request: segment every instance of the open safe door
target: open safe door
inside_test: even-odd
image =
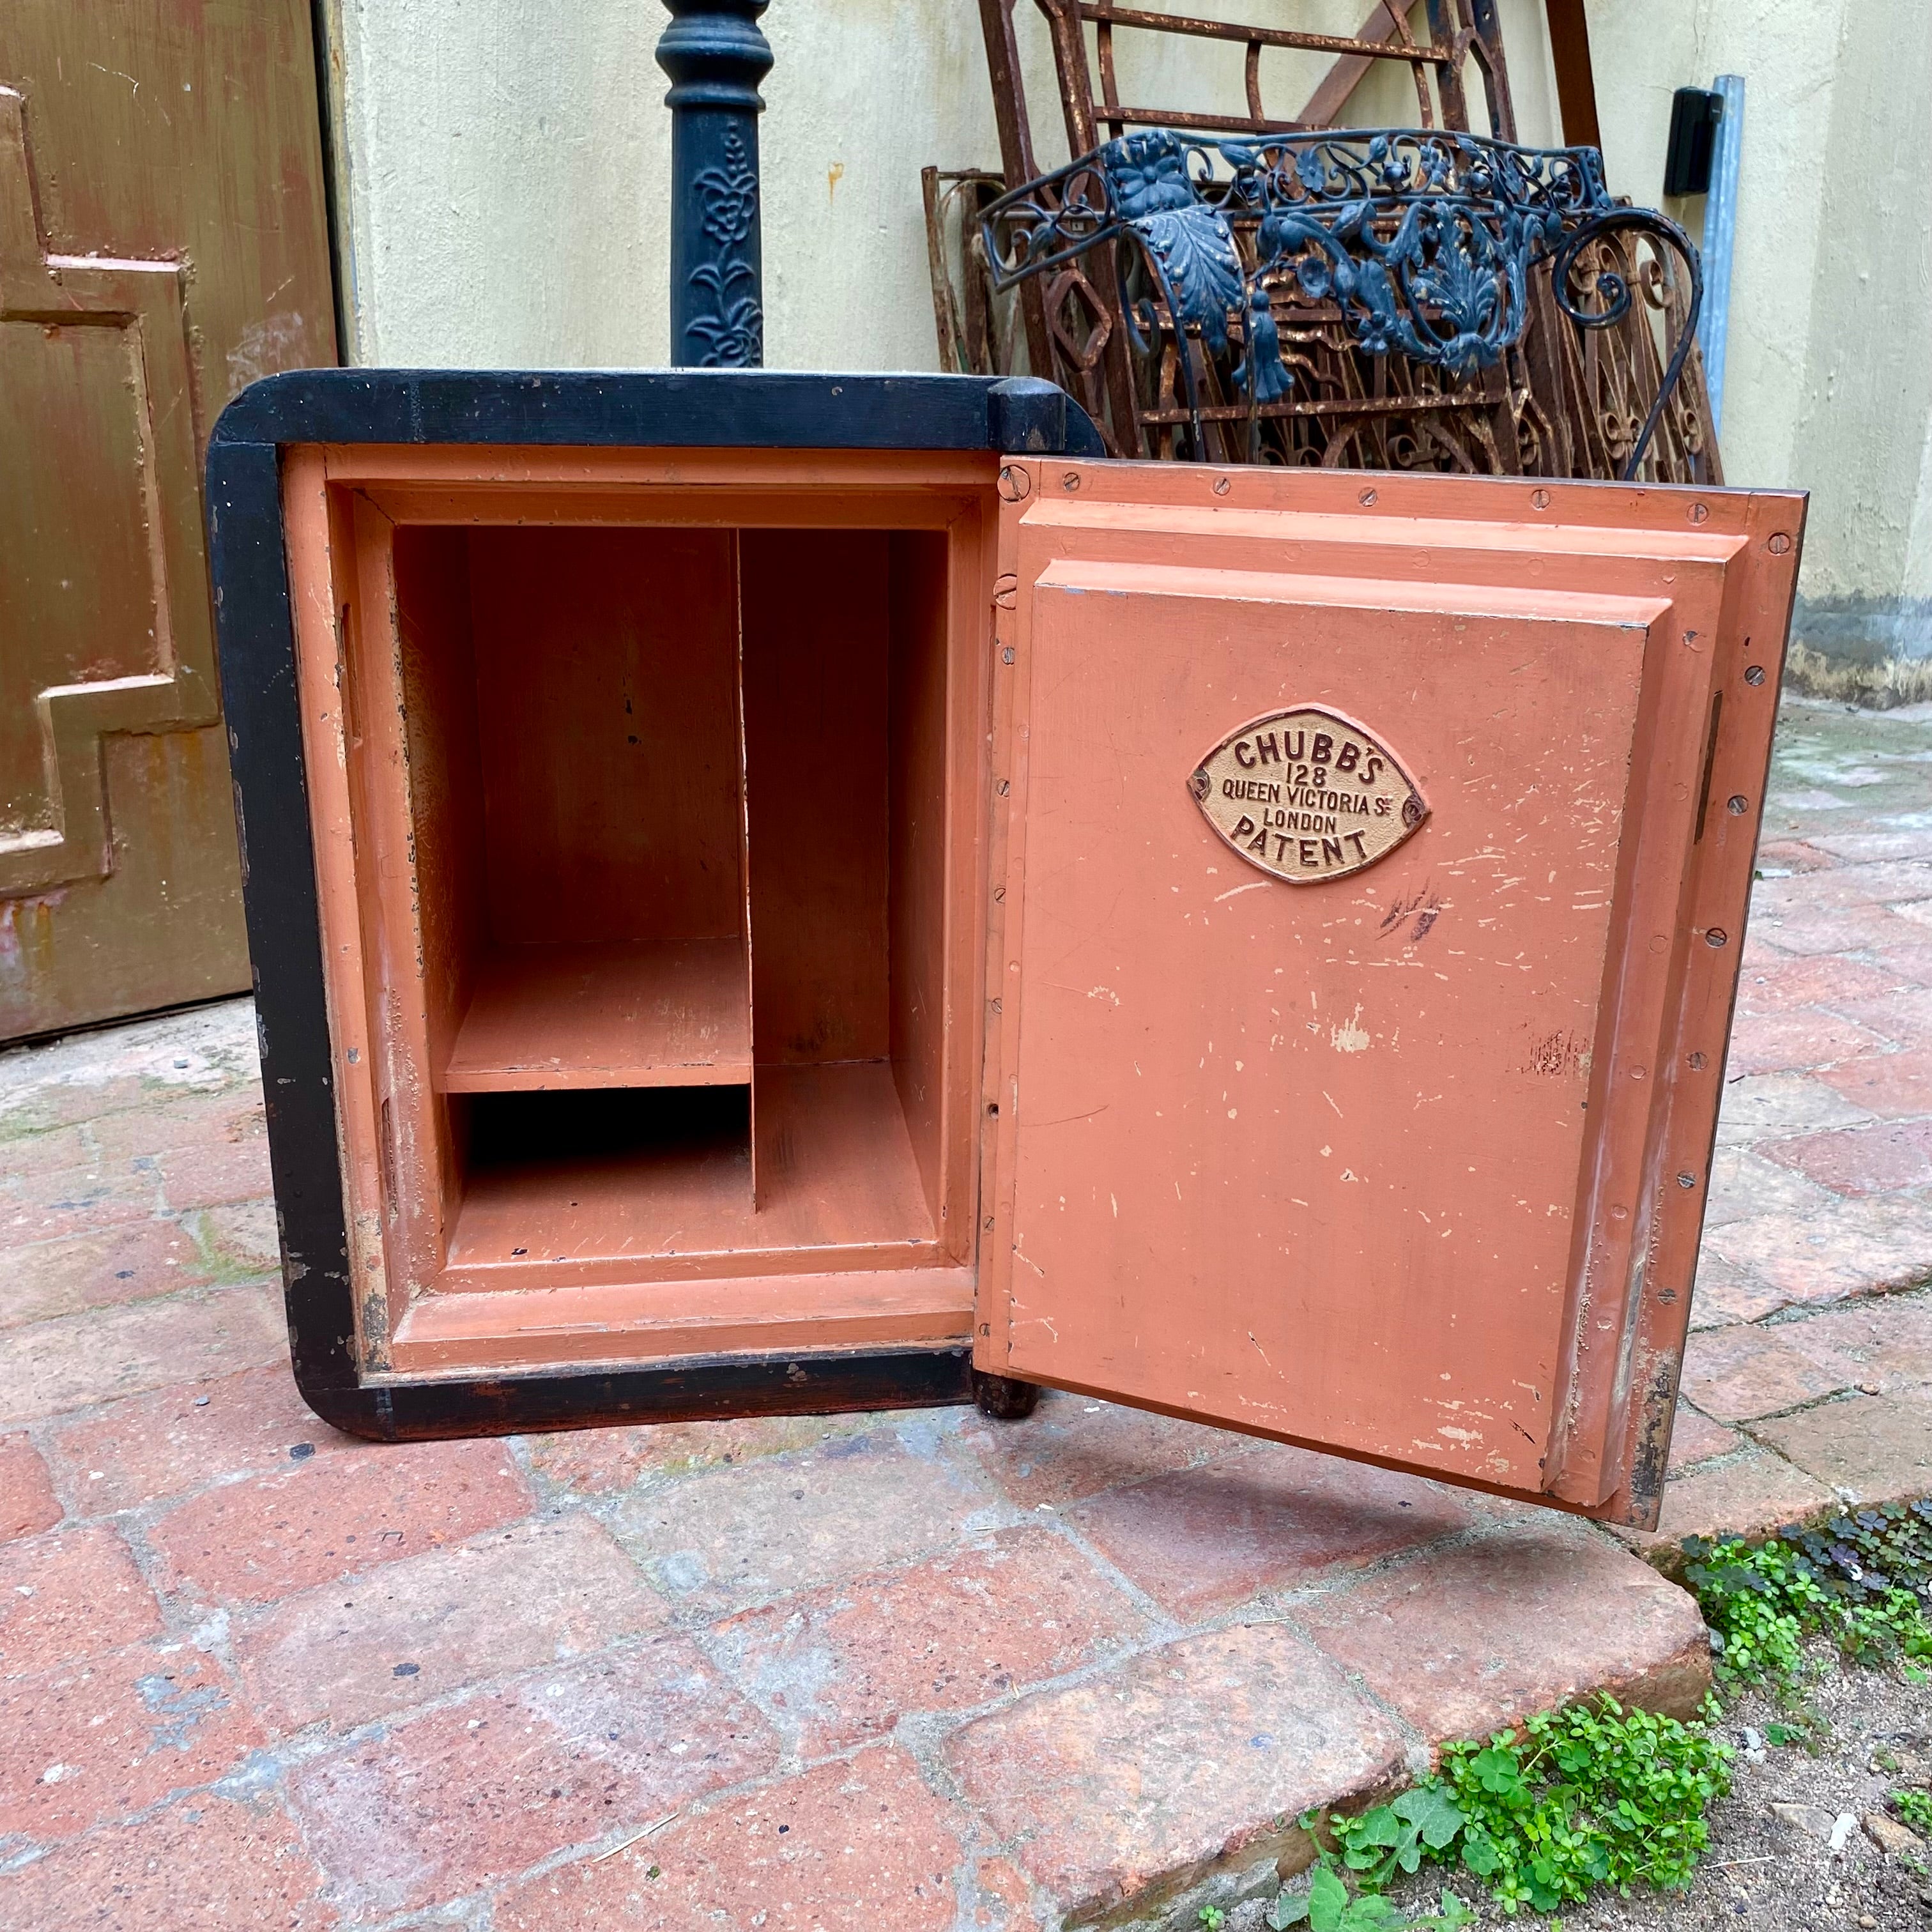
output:
[[[994,656],[994,832],[977,1366],[1624,1520],[1655,1522],[1685,1332],[1803,514],[1799,496],[1510,481],[1016,460],[1004,468]]]

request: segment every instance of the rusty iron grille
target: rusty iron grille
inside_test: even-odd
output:
[[[942,362],[966,372],[1048,374],[1087,407],[1114,454],[1136,457],[1715,484],[1723,480],[1694,330],[1700,289],[1695,254],[1672,225],[1609,196],[1594,149],[1532,150],[1516,147],[1506,60],[1492,0],[1427,0],[1428,36],[1378,6],[1354,37],[1301,32],[1288,25],[1214,21],[1101,0],[1035,0],[1052,42],[1067,149],[1081,159],[1058,171],[1039,166],[1014,16],[1018,0],[980,0],[1001,146],[1002,172],[926,172],[927,226]],[[1393,301],[1417,334],[1379,334],[1340,284],[1335,250],[1355,266],[1374,251],[1338,238],[1333,212],[1352,199],[1374,205],[1364,232],[1384,248],[1400,226],[1400,202],[1345,191],[1378,136],[1390,144],[1382,164],[1420,165],[1441,154],[1452,197],[1479,158],[1516,157],[1559,205],[1560,236],[1538,235],[1525,251],[1520,301],[1506,267],[1490,274],[1491,312],[1475,332],[1448,326],[1455,302]],[[1226,226],[1241,284],[1220,314],[1178,316],[1126,202],[1148,192],[1126,178],[1157,156],[1155,178]],[[1123,98],[1114,44],[1130,32],[1234,42],[1245,48],[1242,94],[1202,113]],[[1037,200],[1065,194],[1115,221],[1116,232],[1023,261],[986,220],[994,203],[1032,185]],[[1332,126],[1365,74],[1388,62],[1405,68],[1416,88],[1418,128],[1355,131]],[[1272,113],[1261,92],[1262,52],[1278,46],[1329,53],[1332,64],[1307,100],[1288,114]],[[1312,219],[1299,164],[1324,146],[1341,171],[1321,235],[1262,236],[1268,196]],[[1006,225],[1079,241],[1052,208],[1042,223],[1008,212]],[[1464,279],[1462,302],[1490,302],[1480,277]],[[1471,100],[1480,99],[1492,137],[1471,132]],[[1467,204],[1483,224],[1498,198],[1486,189]],[[1109,184],[1101,157],[1110,150],[1126,160]],[[1480,338],[1443,353],[1444,336]],[[1462,254],[1482,256],[1466,229]]]

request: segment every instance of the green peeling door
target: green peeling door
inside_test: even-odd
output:
[[[0,11],[0,1040],[14,1039],[246,989],[249,977],[202,538],[200,458],[212,423],[231,394],[261,374],[337,360],[314,48],[308,0],[8,0]]]

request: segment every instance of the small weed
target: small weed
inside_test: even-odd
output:
[[[1895,1815],[1904,1822],[1924,1835],[1932,1836],[1932,1790],[1910,1787],[1895,1790],[1891,1793],[1888,1802]]]
[[[1772,1721],[1765,1725],[1766,1741],[1774,1748],[1800,1748],[1814,1756],[1821,1750],[1830,1736],[1828,1724],[1814,1709],[1803,1706],[1793,1713],[1793,1722]]]
[[[1353,1895],[1336,1870],[1333,1856],[1318,1846],[1318,1862],[1311,1871],[1306,1887],[1285,1888],[1270,1905],[1264,1921],[1270,1932],[1288,1932],[1288,1928],[1306,1925],[1310,1932],[1457,1932],[1474,1922],[1474,1915],[1461,1899],[1445,1887],[1441,1892],[1438,1911],[1418,1917],[1406,1914],[1378,1892],[1366,1889]],[[1300,1822],[1311,1829],[1318,1820],[1310,1813]]]
[[[1345,1868],[1360,1889],[1352,1898],[1334,1858],[1324,1853],[1306,1891],[1283,1892],[1266,1920],[1274,1930],[1306,1923],[1313,1932],[1398,1932],[1398,1928],[1464,1927],[1474,1916],[1454,1893],[1444,1891],[1438,1914],[1407,1918],[1380,1895],[1395,1878],[1430,1864],[1455,1864],[1484,1883],[1510,1914],[1526,1906],[1546,1913],[1584,1899],[1601,1885],[1627,1893],[1639,1881],[1661,1890],[1684,1886],[1707,1840],[1706,1810],[1729,1789],[1730,1750],[1703,1726],[1624,1708],[1607,1699],[1532,1718],[1518,1730],[1446,1747],[1439,1771],[1390,1802],[1352,1818],[1337,1814],[1328,1820]]]
[[[1816,1622],[1823,1594],[1784,1545],[1774,1541],[1754,1550],[1740,1540],[1727,1540],[1711,1545],[1694,1538],[1686,1541],[1687,1579],[1716,1640],[1715,1676],[1721,1688],[1734,1695],[1756,1685],[1788,1702],[1795,1697],[1804,1673],[1804,1639],[1808,1625]]]
[[[1932,1655],[1932,1628],[1926,1622],[1924,1600],[1932,1588],[1932,1498],[1892,1504],[1833,1519],[1822,1531],[1793,1527],[1757,1546],[1737,1538],[1685,1540],[1686,1577],[1720,1646],[1715,1672],[1720,1685],[1730,1694],[1759,1687],[1790,1704],[1796,1699],[1804,1671],[1803,1645],[1808,1637],[1825,1636],[1851,1660],[1869,1664],[1898,1661],[1910,1671]]]

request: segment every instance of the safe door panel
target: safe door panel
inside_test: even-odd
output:
[[[1493,1486],[1544,1492],[1567,1458],[1596,1502],[1611,1486],[1627,1287],[1644,1263],[1659,1126],[1652,1103],[1684,980],[1684,904],[1712,734],[1711,652],[1686,638],[1669,597],[1190,566],[1186,538],[1131,547],[1153,564],[1091,555],[1052,526],[1058,504],[1010,514],[1008,559],[1018,566],[1000,658],[1011,665],[995,776],[1010,770],[992,1084],[992,1236],[982,1266],[980,1360],[1007,1372]],[[1360,833],[1410,797],[1414,824],[1396,838]],[[1327,754],[1353,769],[1315,765],[1321,713],[1334,719]]]

